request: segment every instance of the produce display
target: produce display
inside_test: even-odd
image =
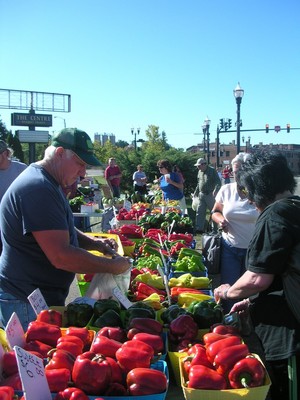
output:
[[[165,214],[149,213],[149,203],[137,203],[129,214],[134,216],[136,223],[121,226],[108,232],[118,235],[122,244],[132,247],[131,255],[133,262],[129,287],[125,295],[132,302],[126,308],[117,300],[112,298],[96,300],[93,305],[78,302],[70,303],[61,311],[54,307],[40,312],[35,321],[31,322],[25,335],[26,339],[25,350],[44,360],[46,380],[55,400],[74,399],[80,400],[110,398],[122,396],[124,400],[136,396],[148,396],[147,399],[164,400],[169,386],[169,368],[175,367],[167,361],[167,355],[178,354],[178,363],[182,386],[186,399],[189,400],[190,390],[202,390],[219,391],[249,389],[265,386],[268,381],[266,369],[257,355],[251,353],[240,334],[237,326],[226,325],[221,305],[215,303],[211,289],[211,282],[207,275],[204,259],[200,251],[195,249],[195,241],[192,233],[176,231],[176,227],[190,226],[187,217],[181,216],[176,208]],[[0,398],[7,399],[17,398],[15,391],[22,391],[15,352],[9,346],[4,349],[2,363],[2,378],[0,382]],[[121,207],[118,214],[120,220],[127,215]],[[92,275],[86,274],[81,277],[88,282],[92,279]]]

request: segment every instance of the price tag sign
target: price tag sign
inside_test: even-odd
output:
[[[15,345],[22,347],[24,347],[25,343],[25,336],[23,328],[18,317],[16,313],[14,312],[9,320],[5,329],[7,340],[12,350]]]
[[[46,377],[43,363],[42,359],[26,351],[18,346],[14,346],[14,350],[16,355],[19,373],[21,378],[22,386],[25,396],[25,400],[51,400],[52,396],[49,387]]]
[[[120,287],[115,287],[112,291],[113,294],[120,302],[127,310],[132,304],[130,301],[123,293],[119,288]]]
[[[36,314],[37,316],[42,310],[46,310],[49,309],[48,305],[47,305],[45,300],[40,290],[41,289],[35,289],[28,297],[28,299]]]
[[[131,209],[131,202],[126,199],[124,201],[123,207],[128,211],[132,210]]]

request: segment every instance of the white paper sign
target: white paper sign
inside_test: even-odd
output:
[[[49,308],[40,290],[41,289],[35,289],[28,297],[28,299],[36,314],[37,316],[42,310],[46,310],[49,309]]]
[[[17,346],[24,347],[25,343],[25,336],[23,328],[18,317],[16,313],[14,312],[9,320],[5,329],[7,340],[12,350],[14,346]]]
[[[130,301],[119,288],[120,287],[115,287],[112,291],[114,296],[115,296],[126,309],[127,309],[133,304]]]
[[[14,350],[16,355],[19,373],[21,378],[22,386],[25,397],[26,400],[51,400],[52,396],[49,387],[46,377],[43,363],[42,359],[26,351],[18,346],[14,346]]]
[[[126,199],[124,201],[123,207],[128,211],[132,210],[131,209],[131,202]]]

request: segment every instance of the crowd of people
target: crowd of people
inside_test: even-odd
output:
[[[298,294],[300,287],[300,197],[294,195],[296,182],[284,156],[279,153],[239,153],[226,168],[225,174],[209,165],[204,158],[197,159],[197,184],[193,194],[198,200],[196,211],[195,228],[196,233],[204,233],[207,227],[207,213],[209,212],[216,228],[222,230],[222,240],[220,266],[220,285],[213,288],[215,300],[222,305],[224,313],[237,313],[243,320],[247,319],[254,342],[259,344],[272,381],[271,400],[288,398],[288,386],[287,363],[291,356],[296,355],[299,366],[300,318],[300,299]],[[74,226],[74,220],[68,201],[68,194],[80,177],[85,177],[87,165],[101,165],[93,153],[93,147],[88,135],[83,130],[66,128],[52,138],[51,145],[46,149],[43,159],[28,166],[12,159],[12,151],[4,141],[0,141],[0,219],[2,250],[0,261],[0,323],[5,327],[13,312],[17,313],[24,330],[36,316],[27,298],[35,289],[39,288],[48,305],[64,305],[72,282],[76,273],[95,273],[100,272],[118,274],[125,272],[130,266],[129,258],[118,255],[115,241],[99,239],[82,232]],[[157,167],[160,174],[157,182],[164,201],[177,200],[181,209],[187,212],[184,190],[184,177],[178,166],[172,165],[168,159],[157,160]],[[120,197],[121,170],[114,158],[110,158],[105,173],[105,177],[114,197]],[[148,178],[140,163],[132,177],[133,190],[141,195],[147,193]],[[88,250],[97,250],[110,257],[97,257]]]

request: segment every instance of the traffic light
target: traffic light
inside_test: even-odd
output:
[[[269,131],[269,124],[266,124],[265,129],[267,134]]]
[[[228,129],[228,123],[226,120],[224,123],[224,130],[227,131]]]
[[[220,130],[224,129],[224,119],[220,119]]]
[[[228,129],[230,129],[232,125],[232,119],[228,119]]]
[[[287,124],[287,133],[290,133],[290,124]]]

